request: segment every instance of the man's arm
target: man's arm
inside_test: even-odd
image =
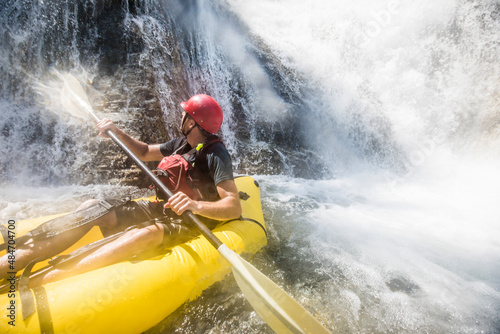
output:
[[[110,138],[105,133],[106,130],[112,130],[126,145],[128,147],[143,161],[160,161],[163,157],[160,150],[160,144],[149,145],[143,142],[137,140],[131,137],[116,126],[113,122],[108,119],[103,119],[96,124],[100,131],[99,135],[105,138]]]
[[[187,210],[191,211],[195,214],[209,218],[219,220],[225,220],[236,219],[240,217],[242,211],[236,186],[233,180],[225,180],[217,184],[217,190],[221,199],[215,202],[201,201],[197,201],[193,200],[183,193],[179,192],[175,194],[170,198],[165,206],[171,208],[176,214],[180,215]]]

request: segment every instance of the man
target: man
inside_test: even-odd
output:
[[[181,222],[179,215],[188,210],[199,216],[210,229],[214,228],[218,221],[236,219],[242,214],[237,189],[233,178],[231,158],[220,140],[213,140],[213,135],[218,132],[222,123],[222,109],[214,99],[207,95],[201,94],[192,97],[186,102],[181,103],[183,110],[181,130],[185,137],[177,138],[163,144],[150,145],[134,139],[118,128],[108,118],[96,123],[102,137],[108,137],[105,133],[109,128],[143,161],[160,161],[165,155],[190,153],[203,142],[206,146],[196,158],[194,165],[194,175],[200,176],[203,184],[198,188],[201,198],[193,199],[180,190],[166,201],[151,202],[147,201],[137,202],[129,201],[117,206],[99,218],[55,236],[40,240],[29,239],[23,246],[16,248],[16,271],[24,268],[35,258],[48,258],[62,252],[78,240],[94,226],[99,226],[105,236],[114,235],[119,232],[126,231],[117,238],[101,246],[90,253],[74,260],[71,265],[34,275],[30,282],[30,286],[40,285],[72,275],[81,273],[126,260],[139,253],[153,248],[168,247],[191,238],[195,235],[187,222]],[[8,259],[6,254],[0,260],[0,275],[5,278],[8,271]],[[79,209],[91,206],[97,200],[92,200],[83,204]],[[137,228],[127,229],[131,226],[146,221]],[[150,220],[158,217],[161,220]]]

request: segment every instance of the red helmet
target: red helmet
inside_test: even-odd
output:
[[[215,99],[208,95],[203,94],[195,95],[185,102],[181,102],[181,106],[196,122],[199,125],[205,130],[210,133],[215,134],[218,132],[221,126],[223,118],[223,114],[222,110],[220,106]]]

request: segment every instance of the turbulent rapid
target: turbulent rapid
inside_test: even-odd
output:
[[[1,3],[0,66],[0,156],[0,216],[4,223],[10,218],[18,220],[71,210],[87,198],[138,197],[150,193],[134,166],[110,144],[98,139],[92,124],[82,124],[58,117],[36,89],[35,83],[47,83],[53,70],[68,71],[85,78],[100,95],[93,107],[101,114],[112,119],[143,141],[157,142],[178,134],[178,101],[202,91],[216,96],[225,113],[222,136],[233,157],[236,174],[252,174],[260,183],[269,244],[251,263],[290,293],[332,332],[366,333],[498,333],[500,329],[500,207],[500,110],[500,7],[496,1],[426,1],[415,3],[399,1],[235,1],[93,1],[42,2],[16,1]],[[227,277],[148,332],[271,333],[246,301],[231,276]]]

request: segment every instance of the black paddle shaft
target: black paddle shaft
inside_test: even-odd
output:
[[[153,182],[155,186],[159,189],[169,198],[173,195],[172,191],[166,187],[156,175],[145,165],[143,161],[138,158],[119,138],[112,130],[109,129],[104,132],[132,159],[138,166]],[[213,234],[211,230],[206,227],[191,211],[185,211],[182,215],[183,218],[191,221],[195,224],[197,228],[206,239],[217,249],[222,245],[222,242]]]

